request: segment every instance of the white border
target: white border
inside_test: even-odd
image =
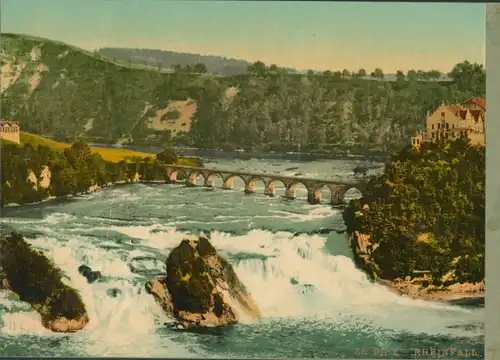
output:
[[[495,134],[500,134],[500,4],[486,4],[486,64],[487,69],[486,88],[487,119],[486,140],[486,263],[485,340],[485,360],[500,360],[500,286],[496,286],[496,281],[500,281],[500,240],[500,142],[495,138]]]

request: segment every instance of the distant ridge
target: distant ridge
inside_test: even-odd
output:
[[[122,47],[106,47],[96,50],[99,55],[109,58],[114,61],[127,62],[134,64],[150,66],[164,70],[170,70],[175,65],[193,65],[197,63],[201,63],[205,65],[209,73],[222,76],[230,76],[244,74],[248,73],[247,69],[251,62],[222,56],[177,52],[165,50],[128,48]],[[296,72],[296,69],[285,69],[291,72]]]

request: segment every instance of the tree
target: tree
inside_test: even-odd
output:
[[[376,78],[380,80],[383,80],[384,78],[384,73],[382,69],[378,68],[377,68],[371,73],[371,77]]]
[[[346,69],[345,68],[342,72],[342,77],[345,78],[349,77],[350,76],[350,72]]]
[[[441,73],[439,70],[432,70],[427,72],[427,77],[435,81],[440,79],[442,74]]]
[[[260,61],[257,61],[252,64],[248,65],[248,72],[253,75],[256,76],[263,77],[265,76],[267,72],[267,68],[265,64],[264,63]]]
[[[474,92],[478,92],[478,88],[484,86],[486,74],[483,65],[475,63],[471,63],[468,61],[464,61],[464,62],[456,64],[448,75],[450,76],[457,85],[458,89],[463,91],[466,90],[471,90]]]
[[[404,81],[406,77],[404,73],[400,70],[398,70],[396,74],[396,77],[398,82],[402,82]]]
[[[360,68],[362,69],[359,69],[357,74],[358,74],[359,77],[363,77],[367,76],[367,73],[365,69],[364,68]]]
[[[177,160],[177,155],[172,147],[166,147],[164,151],[156,155],[156,157],[157,161],[163,164],[174,164]]]
[[[417,72],[414,70],[412,69],[407,72],[407,77],[410,82],[413,82],[417,80]]]
[[[207,68],[205,64],[201,63],[196,63],[193,68],[193,72],[202,74],[207,72]]]

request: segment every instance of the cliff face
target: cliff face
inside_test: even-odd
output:
[[[31,170],[29,170],[27,179],[26,181],[32,184],[33,184],[33,189],[37,190],[39,187],[43,189],[47,189],[50,185],[51,176],[52,176],[51,172],[48,166],[43,166],[39,176],[38,176]]]

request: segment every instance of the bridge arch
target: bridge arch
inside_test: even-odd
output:
[[[201,176],[201,180],[202,184],[205,184],[206,180],[206,174],[201,171],[195,170],[193,170],[189,172],[186,180],[186,185],[189,186],[195,186],[198,184],[198,180]]]
[[[303,188],[304,192],[308,194],[310,193],[312,189],[310,184],[309,184],[305,181],[296,180],[296,181],[289,182],[285,183],[285,197],[291,199],[295,199],[297,196],[297,190],[301,188]]]
[[[318,184],[308,191],[308,202],[316,204],[321,203],[324,195],[328,194],[328,201],[331,205],[339,201],[334,197],[337,195],[337,191],[335,187],[324,184]]]
[[[216,179],[220,179],[220,181],[221,187],[224,183],[224,177],[221,173],[212,171],[211,171],[204,173],[204,186],[207,187],[212,188],[216,186],[215,181]]]
[[[245,193],[249,194],[257,192],[256,191],[256,185],[261,182],[265,194],[268,185],[268,181],[266,181],[266,178],[261,176],[250,176],[245,179]]]
[[[180,168],[167,168],[167,178],[168,182],[170,182],[174,183],[178,181],[186,180],[188,178],[189,172],[188,170]]]
[[[343,185],[341,186],[329,186],[331,193],[331,204],[335,205],[339,205],[347,203],[352,199],[362,197],[362,190],[363,190],[362,186],[354,185]]]
[[[263,177],[261,178],[264,183],[265,187],[264,194],[272,197],[276,195],[276,188],[283,189],[283,191],[286,191],[286,183],[282,180],[278,178],[269,178]]]
[[[242,180],[246,187],[248,183],[248,179],[246,177],[239,174],[228,174],[230,175],[223,176],[223,183],[222,188],[224,189],[228,189],[228,190],[233,188],[234,181],[235,179],[239,179]]]

